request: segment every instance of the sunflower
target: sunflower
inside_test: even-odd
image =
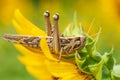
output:
[[[78,66],[74,63],[69,61],[61,60],[58,64],[57,58],[52,55],[50,51],[47,42],[46,44],[46,40],[44,37],[43,40],[42,38],[40,42],[40,46],[42,50],[43,51],[37,50],[35,50],[29,47],[25,47],[21,45],[17,44],[14,44],[17,49],[22,53],[22,56],[19,57],[19,59],[25,66],[28,72],[38,80],[90,80],[95,79],[92,76],[81,72],[80,71],[77,67]],[[40,36],[44,36],[45,38],[46,34],[46,33],[37,27],[29,21],[23,16],[22,15],[19,10],[16,10],[15,13],[15,18],[13,19],[13,23],[15,28],[19,34],[23,35]]]
[[[43,52],[34,50],[32,48],[32,50],[28,48],[23,47],[22,45],[14,44],[17,49],[22,53],[23,53],[23,56],[19,57],[19,59],[26,67],[26,68],[30,74],[31,74],[37,78],[35,79],[48,80],[53,80],[52,77],[52,76],[49,72],[45,66],[44,62],[47,58],[48,59],[47,57],[52,58],[54,58],[50,55],[49,55],[46,57],[46,56],[44,56]],[[22,16],[20,12],[18,11],[20,10],[16,10],[15,13],[15,19],[13,19],[13,23],[15,28],[19,34],[26,35],[39,36],[37,35],[41,36],[45,36],[46,34],[46,33],[38,28]]]
[[[87,37],[79,37],[79,41],[77,42],[81,41],[80,46],[81,44],[80,49],[76,49],[76,48],[78,45],[77,43],[77,46],[72,46],[74,47],[72,54],[70,55],[61,54],[64,53],[65,53],[65,48],[62,53],[60,49],[57,47],[60,46],[59,41],[60,40],[65,40],[61,38],[59,38],[58,33],[58,21],[59,17],[57,13],[53,18],[54,18],[54,33],[50,27],[52,26],[50,26],[48,18],[49,14],[46,15],[47,11],[45,14],[45,16],[47,23],[47,29],[49,25],[49,28],[47,31],[48,33],[46,33],[34,25],[30,22],[23,16],[22,15],[19,10],[16,10],[15,13],[15,18],[13,19],[13,23],[15,28],[20,35],[28,35],[34,38],[37,36],[43,36],[39,39],[40,41],[36,44],[40,46],[38,46],[34,45],[24,44],[23,36],[5,35],[3,35],[3,38],[14,43],[20,43],[18,44],[14,44],[15,46],[22,54],[18,59],[24,64],[28,72],[38,80],[109,80],[113,79],[112,80],[120,79],[119,72],[119,70],[117,73],[119,66],[116,67],[114,59],[113,55],[112,57],[113,51],[113,47],[112,50],[109,52],[105,52],[105,54],[101,55],[99,51],[97,51],[96,46],[96,44],[99,38],[101,32],[101,28],[97,34],[95,39],[88,35],[90,34],[86,33],[81,24],[78,28],[76,17],[76,15],[74,16],[74,20],[72,26],[69,25],[65,30],[63,33],[64,36],[70,36],[74,35],[74,39],[77,36],[82,35]],[[50,37],[53,37],[53,39],[52,39],[54,42],[51,47],[50,43],[48,43],[51,38]],[[67,52],[70,53],[67,45],[65,47],[60,47],[63,48],[64,48],[67,46],[66,51]],[[50,36],[48,40],[47,35],[53,35],[51,36]],[[49,31],[50,29],[51,33],[49,33]],[[59,39],[59,40],[55,40],[55,39]],[[56,53],[60,53],[60,54],[56,54]],[[22,38],[22,39],[19,38],[23,37]],[[28,40],[27,44],[29,42]],[[74,44],[76,44],[75,41]],[[26,40],[25,36],[24,37]],[[74,51],[75,48],[76,50]],[[47,19],[46,17],[47,15]]]

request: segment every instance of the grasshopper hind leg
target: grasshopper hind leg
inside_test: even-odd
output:
[[[59,15],[58,14],[54,14],[53,18],[54,20],[54,26],[53,39],[53,49],[55,54],[59,54],[58,61],[59,63],[63,52],[63,48],[61,48],[61,43],[59,34],[58,25]]]
[[[44,12],[45,21],[46,27],[46,31],[48,36],[51,36],[52,32],[52,29],[50,20],[49,16],[50,18],[50,14],[49,11],[45,11],[47,12]]]
[[[54,32],[53,37],[53,50],[55,51],[52,51],[56,54],[59,54],[60,48],[60,41],[59,34],[58,25],[59,15],[58,14],[54,14],[53,18],[54,22],[54,30],[53,34]]]

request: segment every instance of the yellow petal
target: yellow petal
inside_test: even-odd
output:
[[[58,77],[62,78],[60,79],[63,80],[90,80],[93,78],[88,78],[92,76],[86,74],[80,73],[78,72],[77,68],[74,64],[66,62],[61,62],[59,63],[54,61],[50,61],[46,60],[45,63],[47,67],[47,68],[52,75]]]
[[[17,58],[25,65],[28,66],[37,66],[37,67],[45,64],[43,62],[45,61],[46,57],[41,55],[40,57],[28,56],[21,56]]]
[[[26,35],[26,31],[23,31],[23,30],[19,24],[13,19],[12,21],[15,29],[16,29],[19,34]]]
[[[31,67],[27,66],[26,68],[30,74],[34,76],[36,78],[38,79],[36,80],[53,80],[52,76],[47,70],[45,67],[46,66],[36,67]]]
[[[34,52],[27,49],[23,46],[18,44],[14,44],[15,47],[24,55],[36,57],[40,57],[40,56],[44,54],[41,52],[42,53],[38,52]]]
[[[46,60],[45,62],[48,69],[51,73],[53,75],[57,77],[65,77],[63,76],[71,75],[77,73],[76,67],[72,64],[71,63],[63,62],[57,63],[59,62],[54,61],[54,62]]]
[[[88,78],[89,79],[87,79],[87,75],[84,75],[76,73],[76,74],[66,76],[61,79],[63,80],[92,80]]]
[[[50,52],[48,45],[46,42],[46,39],[44,38],[42,38],[40,42],[40,46],[42,50],[44,53],[44,54],[48,59],[57,61],[57,59],[53,57],[51,53]]]
[[[28,50],[22,46],[18,48],[20,49],[18,50],[23,51],[21,52],[25,54],[26,52],[26,55],[19,57],[19,59],[25,66],[28,72],[36,78],[42,80],[52,80],[52,76],[48,70],[47,69],[45,63],[44,65],[44,60],[45,62],[46,58],[43,54],[39,54],[38,56],[38,54],[34,54],[34,53]]]
[[[15,11],[15,20],[14,18],[13,23],[17,31],[21,34],[21,33],[27,35],[40,36],[46,36],[46,33],[45,32],[41,30],[29,21],[22,15],[18,9]]]
[[[36,78],[42,80],[52,80],[52,76],[45,66],[44,61],[45,59],[46,58],[41,56],[40,58],[32,57],[33,56],[29,57],[31,56],[25,56],[23,57],[19,57],[19,60],[25,65],[28,72]]]

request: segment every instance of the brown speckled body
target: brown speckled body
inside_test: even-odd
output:
[[[40,46],[40,40],[45,37],[39,36],[34,36],[20,35],[5,34],[4,33],[3,38],[8,41],[13,43],[20,44],[26,47],[29,46],[29,47],[37,49],[41,49]],[[80,50],[84,47],[85,43],[86,39],[85,41],[86,38],[83,36],[79,37],[60,37],[60,46],[63,50],[62,49],[62,54],[65,54],[63,53],[68,54],[74,53],[76,50]],[[53,37],[51,37],[47,36],[46,39],[47,42],[51,52],[53,52]]]

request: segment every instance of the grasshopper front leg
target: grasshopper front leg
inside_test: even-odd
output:
[[[76,39],[78,38],[75,38],[71,40],[70,43],[63,47],[63,52],[64,50],[66,54],[69,55],[69,54],[74,52],[75,50],[74,51],[74,47],[76,44]]]

